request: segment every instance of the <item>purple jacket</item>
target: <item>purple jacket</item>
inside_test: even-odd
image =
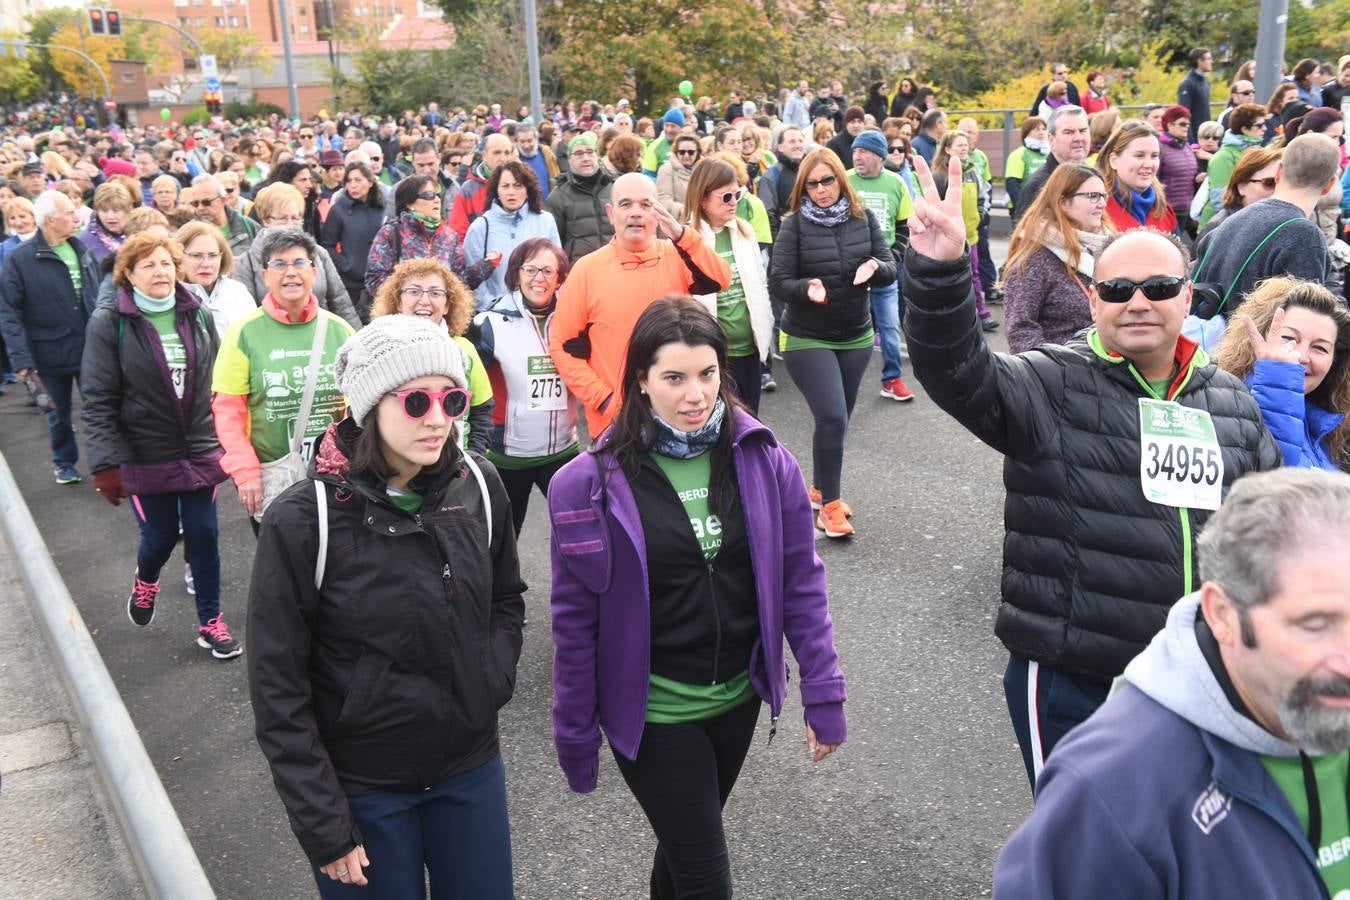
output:
[[[1168,134],[1161,134],[1160,139],[1160,155],[1158,176],[1163,185],[1167,203],[1179,215],[1187,215],[1197,187],[1195,180],[1198,169],[1198,162],[1194,149],[1186,142],[1180,141]]]
[[[639,514],[629,481],[610,455],[583,453],[563,467],[551,481],[548,496],[552,530],[552,624],[555,647],[553,720],[556,751],[572,791],[589,792],[596,787],[602,727],[613,748],[631,760],[637,754],[644,728],[650,671],[650,612],[645,543]],[[751,652],[748,676],[776,720],[786,697],[788,668],[782,653],[786,637],[798,662],[805,717],[822,743],[842,743],[846,738],[844,680],[835,651],[824,567],[815,552],[812,513],[799,465],[765,425],[739,409],[735,416],[733,449],[758,598],[760,635]],[[606,484],[603,496],[597,460],[606,467]]]

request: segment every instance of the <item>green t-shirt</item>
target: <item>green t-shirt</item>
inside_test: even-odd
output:
[[[423,499],[422,495],[414,491],[395,488],[390,486],[386,486],[386,494],[390,502],[396,507],[406,512],[415,513],[420,509]]]
[[[667,679],[655,674],[649,674],[648,702],[645,721],[658,724],[675,724],[712,718],[735,708],[750,699],[754,692],[747,670],[722,683],[710,685],[693,685]]]
[[[676,459],[653,452],[652,458],[664,473],[684,506],[696,538],[706,560],[711,561],[716,557],[721,545],[721,523],[717,516],[711,514],[709,507],[709,488],[711,476],[711,460],[709,451],[688,459]]]
[[[779,346],[780,352],[811,349],[847,350],[871,348],[875,340],[875,334],[873,329],[869,327],[864,334],[855,339],[841,342],[835,342],[794,336],[785,331],[780,331],[779,338]]]
[[[187,358],[184,345],[180,335],[176,331],[175,322],[176,310],[172,308],[163,312],[151,313],[143,312],[158,333],[175,391],[179,400],[184,397]]]
[[[875,211],[885,234],[886,242],[889,246],[895,241],[896,224],[897,220],[906,220],[913,212],[913,201],[902,178],[893,172],[884,169],[874,178],[864,178],[855,170],[849,170],[848,180],[864,206]]]
[[[246,396],[249,413],[249,437],[260,462],[272,462],[287,454],[302,402],[309,356],[318,317],[303,323],[281,323],[260,308],[227,328],[213,369],[213,391],[224,394]],[[346,404],[334,376],[333,366],[338,350],[354,331],[340,318],[320,309],[317,316],[327,316],[325,339],[310,415],[303,438],[307,441],[320,437],[331,423],[341,419]]]
[[[1319,871],[1333,900],[1350,899],[1350,818],[1347,814],[1347,768],[1350,763],[1350,750],[1311,758],[1316,782],[1316,790],[1320,800],[1321,824],[1320,845],[1315,852]],[[1289,801],[1305,833],[1309,823],[1309,810],[1301,760],[1297,757],[1277,757],[1262,755],[1259,759]]]
[[[757,355],[744,288],[734,256],[730,229],[739,226],[734,222],[720,229],[715,236],[715,251],[726,261],[732,272],[731,286],[717,294],[717,317],[727,338],[727,352],[729,357],[738,358]]]
[[[50,247],[53,251],[60,258],[67,268],[77,297],[81,296],[82,286],[82,279],[78,259],[75,251],[68,241]]]

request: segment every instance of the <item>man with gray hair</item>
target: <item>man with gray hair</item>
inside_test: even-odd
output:
[[[342,318],[322,308],[313,293],[318,249],[314,239],[299,229],[272,228],[259,238],[267,292],[257,310],[233,324],[222,337],[213,372],[212,410],[218,438],[224,453],[220,466],[232,478],[256,532],[265,506],[285,487],[285,465],[277,463],[291,454],[297,442],[305,462],[330,423],[342,420],[345,404],[332,373],[337,351],[354,331]],[[310,371],[315,376],[308,408],[304,406]]]
[[[100,275],[95,258],[75,237],[79,227],[72,201],[63,193],[49,189],[39,194],[34,201],[34,217],[39,232],[10,252],[0,273],[0,331],[15,371],[20,379],[37,378],[52,402],[46,413],[57,484],[73,484],[81,481],[76,466],[79,454],[71,417],[72,391],[78,384],[83,354],[86,324],[95,307]]]
[[[1224,317],[1229,317],[1259,282],[1274,276],[1290,276],[1323,283],[1340,293],[1332,272],[1326,239],[1311,216],[1320,198],[1335,188],[1339,176],[1340,150],[1336,142],[1323,134],[1312,133],[1299,135],[1287,144],[1276,172],[1277,184],[1273,195],[1234,212],[1203,236],[1196,246],[1196,263],[1192,274],[1196,282],[1216,284]]]
[[[225,203],[226,192],[220,181],[214,175],[200,175],[193,179],[191,187],[183,192],[182,202],[192,207],[197,220],[213,225],[221,230],[235,258],[245,255],[261,228],[260,224],[249,218],[241,215]]]
[[[1015,205],[1011,213],[1014,226],[1023,214],[1031,205],[1055,168],[1062,163],[1081,163],[1090,151],[1089,121],[1086,112],[1078,105],[1066,104],[1055,109],[1047,119],[1047,128],[1050,136],[1048,156],[1044,164],[1023,182]]]
[[[1313,469],[1287,468],[1241,478],[1199,539],[1201,587],[1172,606],[1165,629],[1129,664],[1109,701],[1062,742],[1039,779],[1035,811],[1004,847],[995,869],[995,897],[1004,900],[1088,897],[1130,899],[1174,897],[1341,898],[1350,895],[1350,822],[1347,818],[1347,765],[1350,761],[1350,582],[1343,573],[1350,554],[1350,475]]]

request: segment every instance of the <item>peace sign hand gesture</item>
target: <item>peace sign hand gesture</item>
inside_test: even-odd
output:
[[[946,197],[939,197],[934,178],[926,161],[916,154],[913,160],[923,195],[914,199],[914,212],[908,220],[910,232],[910,246],[919,254],[938,261],[953,261],[959,259],[966,250],[966,230],[962,214],[962,176],[959,158],[952,157],[949,167]]]
[[[1262,337],[1253,319],[1247,315],[1240,316],[1252,345],[1256,359],[1286,362],[1298,364],[1302,361],[1296,340],[1280,338],[1279,335],[1285,315],[1285,309],[1276,309],[1266,336]]]

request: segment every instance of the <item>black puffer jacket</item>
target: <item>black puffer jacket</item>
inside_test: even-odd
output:
[[[407,513],[390,504],[383,483],[348,477],[348,458],[359,430],[350,419],[331,427],[320,443],[309,478],[286,490],[269,508],[261,526],[250,591],[248,669],[257,736],[298,840],[314,865],[326,865],[362,842],[346,795],[382,791],[419,791],[487,762],[498,753],[497,712],[512,696],[522,640],[523,590],[507,495],[495,468],[477,456],[492,506],[491,545],[480,487],[460,456],[441,474],[415,478],[410,486],[424,497],[419,513]],[[322,592],[313,585],[318,546],[316,478],[327,484],[329,542]]]
[[[863,219],[850,217],[838,226],[826,227],[806,220],[799,211],[783,220],[772,253],[769,274],[771,295],[786,305],[781,327],[783,331],[795,337],[841,342],[857,338],[872,326],[868,285],[885,286],[895,281],[897,268],[880,225],[870,210]],[[859,285],[852,284],[858,268],[868,257],[877,261],[878,267],[869,282]],[[827,297],[826,303],[814,303],[807,296],[807,285],[812,278],[819,278],[825,286]]]
[[[211,409],[212,368],[220,345],[209,313],[202,309],[197,298],[180,283],[176,287],[175,324],[186,353],[183,399],[178,399],[158,332],[136,306],[129,288],[120,288],[115,304],[100,306],[89,320],[81,368],[82,412],[92,472],[120,465],[125,489],[135,495],[198,490],[222,482],[225,476],[217,464],[222,453],[216,434]]]
[[[582,178],[574,173],[564,176],[549,194],[545,206],[556,222],[562,247],[573,265],[581,257],[607,244],[614,236],[614,229],[605,208],[611,197],[613,178],[601,167],[592,178]]]
[[[983,441],[1004,455],[1005,529],[1002,599],[994,630],[1010,651],[1071,673],[1113,679],[1164,625],[1168,609],[1179,597],[1198,587],[1193,540],[1212,513],[1154,504],[1145,498],[1140,483],[1139,398],[1147,396],[1126,360],[1102,352],[1094,331],[1063,346],[1047,345],[1015,356],[991,352],[983,341],[971,293],[969,256],[944,264],[909,251],[905,261],[906,335],[914,372],[936,403]],[[1244,473],[1279,467],[1282,458],[1255,401],[1240,380],[1219,369],[1188,340],[1181,345],[1194,354],[1180,360],[1183,376],[1170,399],[1210,413],[1222,451],[1224,489]]]

